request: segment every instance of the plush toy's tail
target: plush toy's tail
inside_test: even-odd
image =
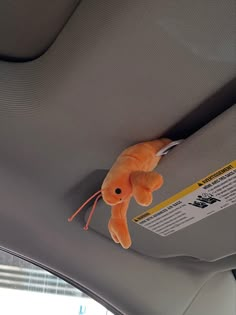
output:
[[[86,224],[84,228],[84,230],[88,230],[88,227],[93,215],[96,208],[97,203],[100,198],[102,197],[101,190],[100,190],[94,194],[84,202],[78,210],[69,218],[68,217],[68,222],[70,222],[74,219],[77,214],[81,212],[84,207],[94,198],[96,197],[96,198],[93,205],[92,209],[90,213]]]

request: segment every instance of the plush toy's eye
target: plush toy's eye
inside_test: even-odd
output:
[[[116,188],[115,191],[115,193],[119,195],[120,193],[121,195],[122,191],[120,188]]]

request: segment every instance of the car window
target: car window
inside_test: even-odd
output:
[[[0,250],[0,314],[9,315],[43,315],[50,315],[54,314],[61,315],[113,315],[111,312],[87,295],[58,277],[38,267],[19,258]]]

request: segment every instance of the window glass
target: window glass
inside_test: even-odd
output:
[[[39,268],[34,265],[7,253],[0,251],[0,314],[9,315],[50,315],[54,314],[59,315],[114,315],[104,307],[79,290],[63,280],[44,270]]]

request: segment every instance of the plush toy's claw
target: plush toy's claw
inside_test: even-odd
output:
[[[111,227],[110,228],[108,224],[108,228],[111,236],[114,242],[118,244],[120,243],[118,238],[117,237],[115,233],[113,233]]]
[[[153,200],[152,191],[146,188],[141,186],[137,186],[133,191],[134,197],[137,203],[142,206],[149,206],[152,202]]]
[[[108,228],[110,232],[111,236],[115,243],[120,243],[121,245],[124,249],[128,249],[131,245],[131,240],[126,219],[122,218],[111,218],[109,221]]]
[[[129,206],[130,198],[122,203],[116,205],[112,207],[112,214],[108,224],[108,228],[112,238],[113,239],[115,243],[120,243],[123,248],[128,249],[131,245],[131,238],[129,233],[126,214],[127,214],[128,204]]]
[[[137,203],[141,205],[146,206],[150,205],[152,202],[152,192],[158,189],[162,186],[163,182],[163,179],[161,175],[155,172],[136,171],[136,172],[131,173],[130,178],[133,190],[133,195]]]

